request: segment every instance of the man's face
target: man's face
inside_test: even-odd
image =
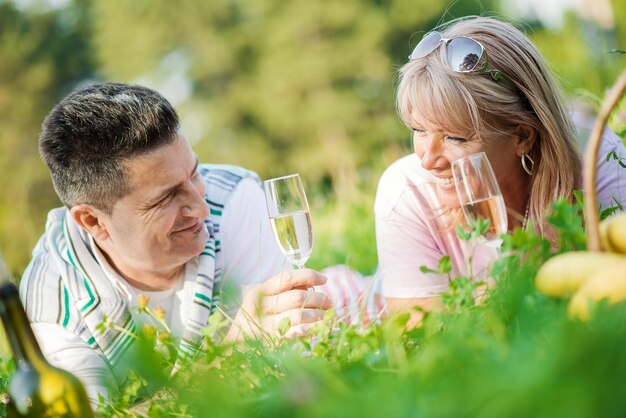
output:
[[[131,186],[131,192],[116,203],[110,216],[104,219],[108,234],[108,239],[98,243],[121,272],[129,276],[145,273],[163,274],[181,266],[200,253],[203,249],[208,236],[203,220],[209,216],[209,208],[204,199],[205,189],[197,170],[198,159],[181,132],[178,137],[171,143],[142,156],[132,159],[125,164],[127,180]]]

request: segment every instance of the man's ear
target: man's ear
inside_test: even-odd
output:
[[[87,204],[79,204],[74,206],[70,209],[70,213],[74,221],[85,231],[99,241],[103,241],[107,239],[109,235],[106,225],[104,221],[106,215],[102,211]]]
[[[523,155],[528,155],[533,147],[536,141],[538,135],[537,130],[533,127],[529,125],[520,125],[516,131],[517,138],[516,149],[516,154],[520,157]]]

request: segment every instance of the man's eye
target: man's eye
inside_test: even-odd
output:
[[[165,196],[153,205],[153,207],[156,207],[165,205],[175,194],[175,192],[171,192]]]

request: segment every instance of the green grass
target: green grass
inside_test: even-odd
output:
[[[163,361],[153,355],[144,354],[131,361],[140,370],[150,370],[154,386],[144,386],[140,377],[132,377],[125,393],[116,401],[102,406],[104,417],[124,412],[141,393],[160,391],[161,397],[148,403],[147,416],[307,417],[494,417],[575,417],[622,416],[626,406],[626,388],[622,383],[626,370],[623,351],[626,341],[626,308],[601,306],[588,323],[568,319],[566,301],[551,299],[536,292],[533,281],[538,267],[555,253],[547,242],[529,233],[518,231],[505,240],[503,257],[493,269],[497,283],[485,301],[478,305],[465,296],[476,287],[469,281],[459,278],[444,296],[445,307],[428,314],[421,329],[405,331],[406,315],[391,317],[363,328],[347,326],[334,322],[331,316],[306,339],[296,340],[277,339],[251,340],[237,347],[225,347],[209,338],[206,350],[172,382],[165,373],[154,378],[156,367],[146,360]],[[558,204],[551,219],[559,230],[567,251],[585,247],[579,206]],[[208,335],[225,324],[214,316]]]
[[[622,416],[626,406],[626,387],[622,383],[626,368],[622,347],[626,346],[626,306],[599,306],[588,323],[569,319],[566,300],[551,299],[535,291],[534,276],[543,262],[556,253],[550,244],[536,235],[518,230],[505,238],[502,258],[492,267],[496,285],[480,305],[467,296],[475,289],[475,283],[463,278],[454,279],[447,294],[443,294],[444,308],[428,313],[421,328],[408,331],[404,328],[408,315],[393,316],[361,328],[337,323],[332,314],[306,338],[291,340],[267,335],[261,340],[249,340],[235,347],[225,345],[213,338],[229,326],[221,315],[212,316],[207,331],[206,348],[173,379],[168,374],[173,362],[165,350],[154,350],[157,339],[148,337],[127,360],[132,370],[120,395],[100,406],[101,416],[198,417],[427,417],[602,417]],[[373,222],[366,192],[346,206],[329,205],[326,211],[313,211],[316,231],[316,254],[309,264],[318,268],[334,263],[346,263],[365,274],[375,269]],[[560,252],[584,248],[585,241],[580,204],[558,203],[549,219],[559,232]],[[144,401],[141,412],[132,412],[140,399]],[[6,363],[0,383],[6,387]],[[335,234],[344,236],[343,241],[334,241]]]

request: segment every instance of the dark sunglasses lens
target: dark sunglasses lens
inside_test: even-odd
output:
[[[417,45],[409,57],[410,60],[418,59],[424,57],[429,54],[438,46],[442,39],[441,33],[437,32],[431,32],[426,34],[422,39]]]
[[[472,39],[465,37],[458,37],[451,40],[448,44],[446,54],[448,64],[454,71],[463,72],[469,72],[475,69],[480,62],[483,52],[483,48],[479,43]]]

